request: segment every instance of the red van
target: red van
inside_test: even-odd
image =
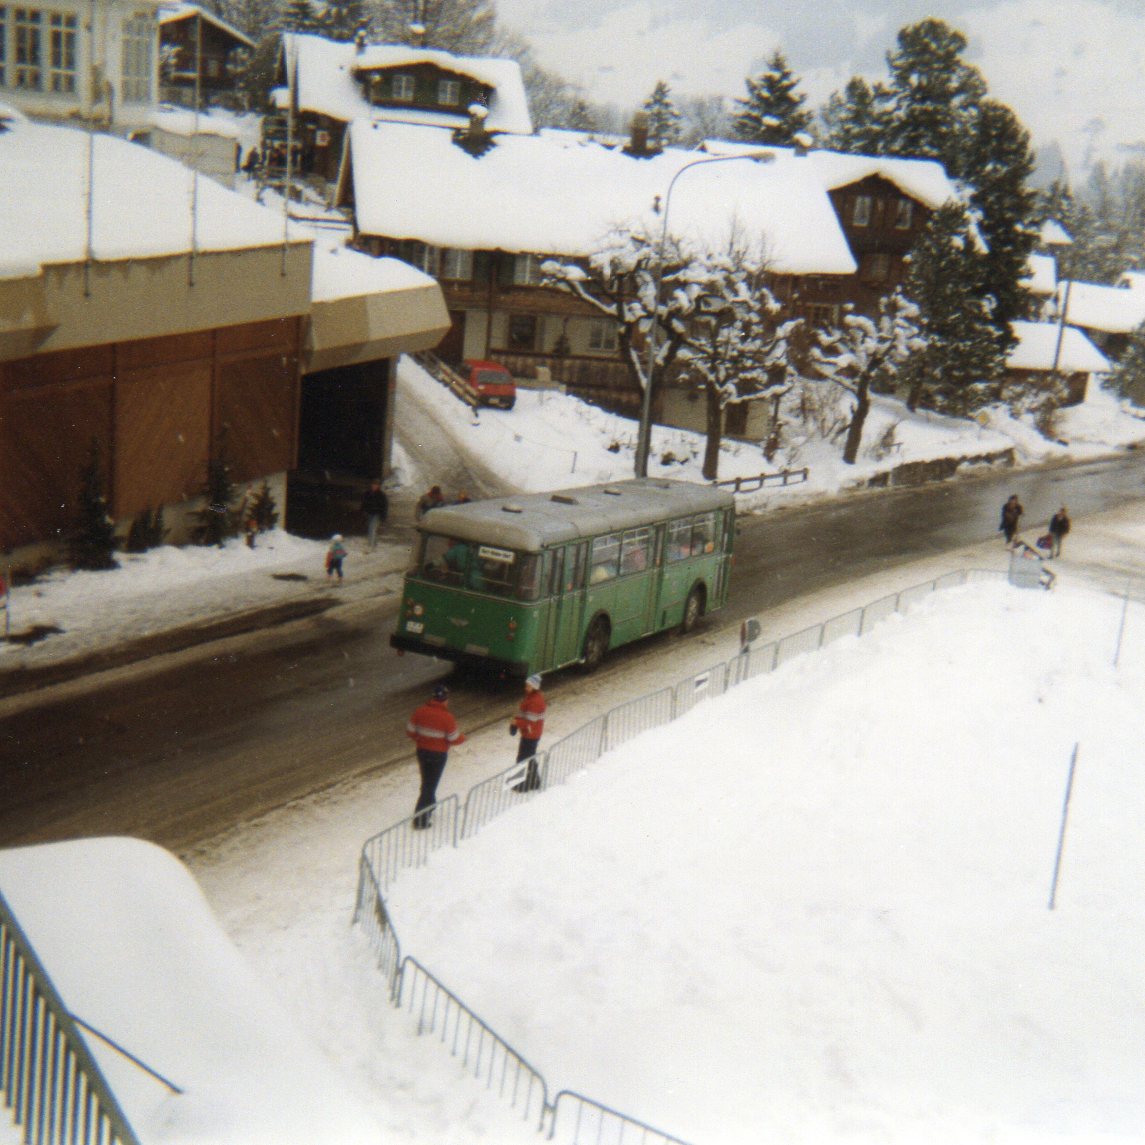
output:
[[[509,409],[514,407],[516,396],[516,388],[512,374],[502,365],[496,362],[479,360],[468,360],[463,363],[463,375],[469,385],[477,394],[479,405]]]

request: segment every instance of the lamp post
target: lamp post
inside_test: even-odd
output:
[[[635,460],[635,477],[646,477],[650,450],[651,424],[651,403],[657,347],[658,309],[662,284],[671,197],[675,184],[682,174],[695,167],[716,163],[744,160],[766,163],[774,162],[775,156],[773,151],[761,150],[733,155],[711,156],[690,161],[679,168],[669,181],[664,198],[661,230],[657,246],[653,300],[648,337],[647,366]]]

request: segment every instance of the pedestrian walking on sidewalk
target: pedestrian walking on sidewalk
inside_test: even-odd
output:
[[[347,555],[347,550],[344,544],[344,537],[340,534],[335,534],[332,538],[326,554],[325,563],[326,572],[328,579],[336,574],[338,583],[343,582],[343,562]]]
[[[1063,504],[1050,520],[1048,530],[1051,540],[1051,557],[1057,557],[1061,555],[1063,537],[1069,533],[1071,526],[1071,522],[1065,506]]]
[[[362,498],[361,507],[367,518],[367,536],[368,548],[373,551],[376,547],[378,531],[385,522],[388,514],[388,500],[379,480],[374,480]]]
[[[535,757],[543,730],[546,711],[546,700],[541,690],[542,678],[538,673],[526,678],[524,695],[520,703],[517,713],[509,727],[510,736],[521,735],[516,759],[518,763],[528,760],[527,772],[523,781],[513,787],[513,791],[524,792],[535,790],[541,786],[538,766]]]
[[[464,742],[466,737],[458,730],[456,721],[448,708],[448,688],[438,683],[433,689],[429,700],[414,711],[407,722],[406,733],[415,743],[420,776],[420,787],[413,824],[414,829],[424,829],[430,826],[432,809],[436,802],[437,787],[445,769],[450,748]]]
[[[999,528],[1003,533],[1007,545],[1012,545],[1018,529],[1020,520],[1024,510],[1016,494],[1012,494],[1002,507]]]

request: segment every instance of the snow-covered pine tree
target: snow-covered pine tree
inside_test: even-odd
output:
[[[302,33],[315,33],[321,30],[317,12],[313,0],[288,0],[282,9],[279,25],[283,31]]]
[[[316,17],[319,33],[328,39],[340,42],[349,42],[354,40],[359,31],[368,27],[369,21],[365,0],[327,0],[324,10]]]
[[[78,518],[69,540],[69,558],[72,569],[103,570],[119,567],[113,555],[116,545],[114,524],[109,514],[105,490],[105,477],[103,455],[98,439],[93,437],[90,444],[88,461],[81,473],[78,506]]]
[[[1125,350],[1109,376],[1109,385],[1111,389],[1140,406],[1145,406],[1145,322],[1132,332]]]
[[[1028,273],[1029,258],[1038,240],[1037,194],[1026,184],[1034,169],[1034,157],[1029,144],[1029,134],[1009,107],[987,98],[980,104],[963,158],[963,176],[972,188],[968,202],[978,220],[978,230],[985,244],[982,289],[994,299],[993,320],[1006,337],[1008,346],[1013,342],[1009,323],[1031,316],[1032,299],[1023,282]]]
[[[648,132],[648,142],[654,149],[661,150],[678,142],[680,137],[682,117],[672,99],[669,85],[663,80],[657,82],[652,93],[645,101],[643,106],[647,114]]]
[[[746,79],[747,97],[736,101],[739,108],[734,117],[733,131],[736,138],[748,142],[781,146],[794,144],[800,136],[809,137],[814,120],[813,114],[804,107],[806,96],[796,90],[800,81],[792,72],[781,50],[777,49],[762,71]]]
[[[846,436],[842,459],[846,465],[857,461],[866,419],[870,411],[872,390],[894,390],[899,369],[916,353],[925,347],[917,325],[918,307],[897,292],[880,301],[878,316],[874,319],[851,312],[844,313],[840,327],[816,331],[816,343],[811,350],[812,367],[819,376],[840,386],[854,398],[854,405]]]
[[[941,162],[950,176],[963,177],[963,159],[979,106],[988,88],[977,69],[961,59],[968,42],[962,34],[939,19],[930,18],[899,30],[896,49],[887,55],[890,74],[888,115],[884,153],[911,158],[932,158]]]
[[[834,92],[821,112],[823,127],[822,145],[826,148],[849,154],[879,155],[886,145],[888,92],[884,86],[878,83],[871,85],[864,78],[856,76],[849,80],[842,93]]]
[[[918,307],[917,323],[924,346],[903,365],[902,376],[908,385],[908,409],[923,407],[962,416],[996,398],[1004,366],[1005,344],[981,290],[982,255],[974,238],[966,209],[959,203],[947,203],[934,212],[911,254],[903,294]]]

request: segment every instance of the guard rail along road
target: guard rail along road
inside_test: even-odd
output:
[[[518,1049],[510,1045],[410,954],[404,954],[384,895],[403,871],[423,866],[433,852],[445,847],[456,847],[508,809],[562,782],[628,740],[680,717],[704,699],[717,696],[743,681],[772,671],[794,657],[817,650],[843,637],[863,635],[888,616],[902,612],[939,589],[1007,575],[997,570],[960,570],[898,592],[773,642],[744,650],[739,655],[670,686],[616,707],[579,728],[536,757],[542,786],[531,794],[512,791],[522,768],[519,763],[473,786],[462,800],[453,794],[436,805],[429,829],[413,831],[413,815],[367,840],[362,847],[354,921],[367,934],[393,1003],[416,1018],[418,1032],[433,1035],[477,1078],[550,1139],[573,1145],[686,1145],[680,1139],[575,1092],[563,1090],[552,1096],[546,1080]]]

